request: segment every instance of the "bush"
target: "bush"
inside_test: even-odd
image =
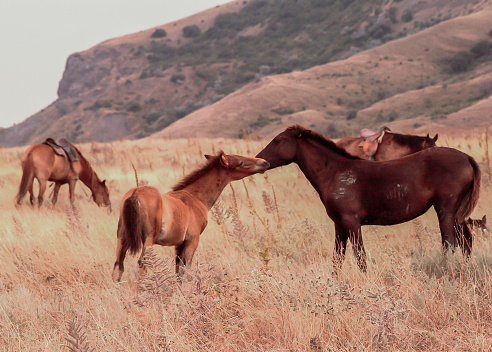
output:
[[[412,10],[408,9],[404,11],[401,17],[401,20],[406,23],[407,23],[413,20],[413,14]]]
[[[346,120],[351,120],[356,118],[357,116],[357,111],[353,110],[350,110],[347,115]]]
[[[201,33],[201,29],[196,25],[191,25],[183,28],[183,33],[184,37],[189,38],[194,38],[198,37]]]
[[[455,56],[446,60],[450,71],[452,73],[459,73],[467,71],[471,65],[473,61],[473,56],[470,52],[462,51],[463,52],[458,52]]]
[[[182,74],[173,74],[170,79],[173,83],[178,83],[178,81],[184,81],[186,77]]]
[[[163,29],[158,28],[152,33],[151,37],[154,38],[160,38],[165,37],[167,36],[167,32]]]
[[[477,43],[471,48],[471,53],[475,56],[473,57],[477,58],[488,55],[491,53],[491,42],[490,44],[488,40],[482,40]]]

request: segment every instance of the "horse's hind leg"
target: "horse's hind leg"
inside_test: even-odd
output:
[[[43,205],[44,199],[44,194],[46,190],[47,184],[47,180],[44,180],[38,179],[39,183],[38,203],[38,207],[40,207]]]
[[[121,222],[119,222],[118,227],[117,245],[116,254],[116,259],[113,270],[112,275],[113,280],[115,283],[120,281],[124,270],[124,261],[126,254],[127,250],[129,249],[129,245],[123,243],[123,235],[121,231],[124,231],[121,226]]]
[[[53,191],[52,202],[52,206],[54,207],[57,201],[59,192],[61,185],[61,183],[55,182],[54,188]]]
[[[442,246],[445,251],[449,250],[451,248],[454,252],[454,249],[457,245],[457,233],[455,225],[456,225],[454,217],[451,211],[449,211],[435,207],[438,217],[441,235],[442,242]]]
[[[30,202],[31,206],[34,206],[35,199],[34,192],[34,185],[33,187],[34,182],[31,182],[31,183],[28,190],[30,197]]]
[[[464,256],[468,258],[470,256],[472,248],[473,240],[471,231],[466,222],[464,222],[461,224],[456,225],[457,240],[459,245],[462,247],[462,252]]]

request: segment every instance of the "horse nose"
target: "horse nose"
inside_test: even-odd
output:
[[[270,165],[271,164],[267,161],[263,159],[262,159],[258,162],[258,166],[262,168],[267,169]]]

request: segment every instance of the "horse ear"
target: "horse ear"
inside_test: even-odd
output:
[[[486,215],[484,215],[482,219],[482,224],[485,225],[486,223]]]
[[[102,183],[102,185],[106,185],[106,180],[103,180]]]
[[[436,142],[438,138],[438,135],[437,132],[433,139],[435,142]]]
[[[211,160],[213,157],[213,156],[206,154],[204,155],[207,160]]]
[[[229,168],[230,165],[229,162],[227,155],[223,154],[222,154],[220,158],[220,161],[222,165],[226,168]]]

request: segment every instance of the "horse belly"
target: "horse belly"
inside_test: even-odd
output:
[[[187,230],[175,224],[169,224],[164,220],[161,228],[155,240],[155,244],[156,243],[163,246],[176,246],[180,245],[184,242],[186,231]]]
[[[411,193],[406,189],[400,185],[397,185],[389,191],[383,192],[379,195],[379,199],[373,199],[373,201],[366,203],[369,205],[369,209],[365,218],[362,224],[375,225],[393,225],[403,223],[411,220],[425,213],[431,207],[431,199],[425,194],[419,194]]]

